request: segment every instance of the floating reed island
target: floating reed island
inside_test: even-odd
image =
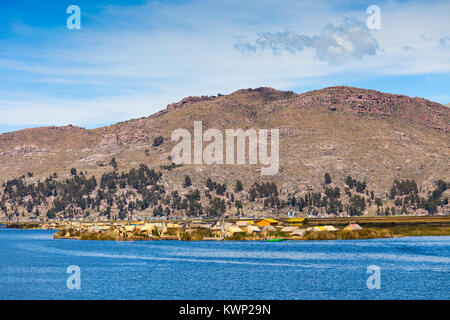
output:
[[[250,220],[238,220],[230,222],[218,221],[162,222],[147,222],[143,221],[131,222],[103,222],[99,223],[69,222],[58,227],[50,226],[59,229],[54,235],[54,239],[105,240],[123,241],[144,240],[168,240],[201,241],[242,240],[266,240],[275,239],[298,240],[335,240],[385,238],[408,236],[425,236],[450,235],[450,220],[448,216],[446,219],[436,221],[428,219],[368,219],[359,224],[355,221],[346,219],[322,220],[318,219],[294,218],[285,220],[263,219],[258,221]]]

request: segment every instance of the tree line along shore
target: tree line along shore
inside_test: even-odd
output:
[[[357,217],[367,215],[386,216],[409,215],[450,215],[450,206],[448,200],[450,193],[449,182],[442,180],[436,180],[433,189],[422,188],[413,180],[394,180],[391,189],[384,192],[376,191],[366,181],[353,178],[350,174],[344,179],[336,179],[326,172],[320,187],[315,189],[306,183],[299,183],[295,190],[284,190],[274,182],[248,181],[244,183],[238,179],[234,181],[215,181],[211,178],[192,178],[188,175],[183,175],[183,181],[178,185],[164,180],[166,171],[176,170],[176,164],[162,166],[159,172],[143,164],[126,172],[120,172],[116,161],[112,157],[110,164],[113,170],[103,173],[100,177],[72,168],[67,176],[60,177],[55,173],[43,180],[35,178],[31,171],[26,175],[3,182],[0,189],[0,220],[9,221],[46,221],[69,220],[96,221],[189,218],[203,218],[225,219],[246,216],[257,218],[270,217],[279,218],[291,211],[302,217]]]

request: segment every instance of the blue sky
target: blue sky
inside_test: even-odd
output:
[[[297,1],[267,0],[251,1],[223,0],[133,1],[105,0],[50,0],[44,1],[22,0],[2,0],[0,4],[0,133],[28,127],[72,124],[89,128],[149,115],[162,109],[168,104],[190,95],[212,95],[231,92],[241,88],[264,86],[300,92],[336,85],[347,85],[426,98],[445,104],[450,102],[450,1]],[[67,7],[74,4],[81,8],[81,30],[70,30],[66,28]],[[376,4],[381,10],[381,29],[367,29],[367,8]]]

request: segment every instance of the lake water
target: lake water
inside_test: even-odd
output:
[[[224,242],[139,241],[129,242],[52,240],[53,231],[0,229],[0,299],[450,299],[450,237],[426,237],[338,241]],[[68,265],[80,266],[81,273],[81,290],[69,290],[65,282],[69,276],[66,272]],[[373,264],[380,268],[380,289],[368,289],[366,282],[371,275],[366,269]]]

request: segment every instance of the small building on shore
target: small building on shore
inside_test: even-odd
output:
[[[101,233],[107,231],[108,231],[112,228],[110,226],[100,225],[92,225],[94,226],[90,226],[87,231],[91,233],[97,232],[95,233]]]
[[[134,231],[136,230],[136,227],[132,225],[124,225],[123,227],[119,229],[119,233],[123,238],[127,238],[131,236]]]
[[[288,226],[302,226],[307,223],[307,219],[305,218],[291,218],[285,221]]]
[[[315,227],[310,227],[305,230],[308,232],[316,232],[325,231],[325,229],[321,226],[313,226]]]
[[[226,230],[226,235],[229,237],[231,237],[237,234],[243,234],[244,232],[241,228],[236,225],[234,225],[230,227]]]
[[[344,230],[347,231],[352,231],[364,229],[361,226],[355,223],[351,223],[345,227]]]
[[[137,227],[141,233],[146,233],[147,235],[151,235],[153,231],[154,230],[156,229],[156,225],[152,223],[147,223],[143,225],[141,225],[138,227]]]
[[[288,226],[287,226],[282,228],[281,227],[280,232],[281,232],[289,235],[293,233],[297,228],[298,227]]]
[[[225,234],[225,230],[224,225],[218,222],[210,229],[211,233],[216,237],[223,237]]]
[[[276,226],[280,223],[278,221],[270,218],[267,218],[257,222],[256,225],[259,227],[272,226]]]
[[[236,223],[237,226],[241,227],[245,227],[250,225],[254,225],[254,221],[248,220],[238,220]]]
[[[261,227],[262,232],[266,234],[269,232],[275,232],[278,230],[273,226],[263,226],[265,227]]]
[[[206,229],[211,229],[212,225],[207,223],[191,223],[189,226],[189,228],[193,230]]]
[[[251,235],[255,235],[261,233],[261,229],[258,226],[250,225],[248,226],[243,230],[245,230],[247,234]]]
[[[181,225],[176,223],[167,223],[166,228],[166,233],[170,234],[174,234],[179,235],[179,233],[183,230]]]
[[[306,233],[306,229],[295,229],[291,234],[291,236],[304,236]]]

